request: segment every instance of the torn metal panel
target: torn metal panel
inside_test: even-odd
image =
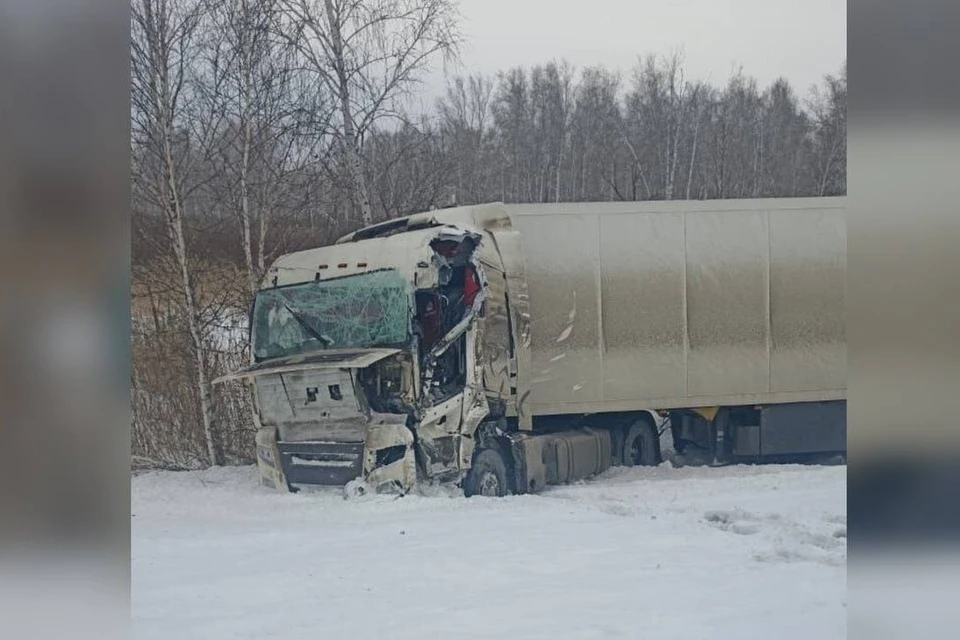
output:
[[[507,227],[489,230],[501,259],[506,279],[506,292],[509,309],[509,317],[514,344],[513,358],[508,363],[512,377],[511,391],[520,428],[524,430],[532,430],[532,414],[529,409],[530,384],[533,377],[531,362],[531,314],[525,263],[520,233],[516,230]]]
[[[365,455],[363,469],[364,482],[379,492],[395,488],[403,493],[409,492],[415,485],[417,476],[413,434],[407,426],[405,416],[376,414],[373,418],[374,422],[369,426],[364,444]]]
[[[465,280],[470,274],[477,279],[477,287],[469,306],[461,310],[462,317],[431,348],[425,359],[419,423],[417,427],[418,445],[424,459],[424,471],[430,478],[457,478],[470,467],[470,459],[463,458],[464,446],[472,452],[469,439],[489,410],[482,384],[483,378],[482,361],[476,356],[482,342],[487,298],[489,288],[486,273],[476,254],[481,238],[478,234],[457,229],[443,228],[437,231],[436,240],[430,244],[438,251],[435,259],[440,275],[441,286],[458,284],[451,281],[453,269],[470,267],[472,271],[464,271]],[[465,369],[459,393],[434,405],[433,385],[439,359],[457,343],[464,349]]]
[[[425,471],[429,477],[435,477],[451,470],[457,471],[459,468],[455,443],[455,438],[460,432],[464,395],[461,393],[437,405],[426,408],[421,412],[419,421],[416,427],[417,437],[417,445],[423,455]]]
[[[257,430],[255,437],[255,443],[257,455],[257,466],[261,484],[276,490],[287,490],[288,485],[280,464],[280,453],[278,448],[275,429],[267,427],[262,427]]]
[[[461,318],[431,349],[425,358],[421,402],[428,407],[432,401],[431,388],[434,383],[435,372],[439,358],[444,355],[453,344],[475,326],[475,321],[481,314],[487,294],[487,283],[484,271],[474,254],[474,249],[479,242],[480,235],[471,232],[453,229],[444,229],[437,233],[436,242],[452,242],[456,243],[455,254],[462,251],[461,247],[467,245],[466,263],[473,267],[474,272],[479,279],[479,288],[469,308],[465,309]],[[437,261],[441,268],[446,263],[446,257],[437,253]],[[476,338],[470,342],[477,342]]]
[[[485,272],[487,277],[487,291],[482,320],[482,335],[474,339],[477,363],[481,367],[480,383],[488,396],[500,401],[512,409],[514,392],[510,389],[516,385],[515,368],[511,366],[514,355],[513,341],[507,296],[506,274],[484,261]]]
[[[467,345],[467,377],[463,396],[459,446],[459,466],[462,472],[466,472],[471,466],[473,452],[475,448],[475,435],[480,425],[490,414],[490,402],[483,384],[484,367],[483,362],[483,351],[485,326],[479,325],[474,339],[469,341]]]

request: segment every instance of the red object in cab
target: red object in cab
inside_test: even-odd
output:
[[[481,287],[478,275],[472,265],[468,265],[465,271],[464,294],[464,299],[467,307],[472,307],[476,296]]]

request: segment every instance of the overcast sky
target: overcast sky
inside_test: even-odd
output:
[[[837,73],[846,57],[846,0],[460,0],[461,26],[465,39],[459,71],[493,73],[517,65],[527,66],[565,57],[578,68],[598,64],[628,72],[640,54],[653,53],[664,54],[682,48],[688,77],[723,85],[737,65],[764,86],[782,74],[803,95],[827,73]],[[444,72],[438,67],[427,79],[424,97],[430,101],[443,93]]]

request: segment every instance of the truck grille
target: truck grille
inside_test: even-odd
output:
[[[278,442],[281,466],[288,482],[293,485],[303,484],[341,486],[362,475],[364,442]]]

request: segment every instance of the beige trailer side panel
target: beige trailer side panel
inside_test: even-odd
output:
[[[693,201],[506,206],[513,225],[521,234],[531,313],[531,385],[528,405],[535,414],[837,399],[845,397],[845,219],[843,198]]]
[[[602,269],[604,356],[604,395],[606,399],[623,401],[652,396],[665,397],[686,395],[686,334],[683,328],[686,309],[684,292],[685,256],[682,216],[639,213],[602,216],[601,239],[605,258]],[[644,244],[640,251],[636,238],[662,238],[660,242]]]
[[[521,232],[530,306],[530,402],[540,404],[539,398],[568,403],[596,402],[602,400],[603,381],[600,342],[598,220],[596,215],[570,215],[562,217],[562,224],[557,224],[559,219],[551,216],[524,216]]]
[[[845,292],[846,256],[846,224],[843,208],[804,211],[802,220],[791,211],[770,211],[771,370],[770,391],[846,389]]]

